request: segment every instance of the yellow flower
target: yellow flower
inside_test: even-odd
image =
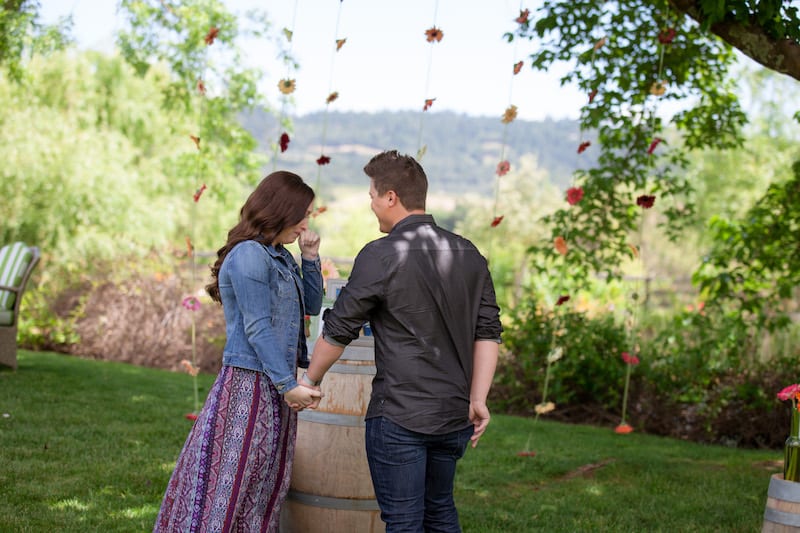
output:
[[[535,406],[535,413],[538,415],[545,414],[554,410],[555,406],[553,402],[547,402],[545,403],[540,403]]]
[[[279,81],[278,86],[280,92],[287,95],[293,93],[296,87],[296,82],[294,79],[290,79],[286,78],[288,79],[283,79]]]
[[[503,117],[501,121],[507,124],[511,122],[516,119],[517,115],[517,107],[514,105],[510,105],[505,111]]]
[[[664,80],[660,80],[655,82],[651,85],[650,92],[652,95],[659,96],[665,94],[667,84]]]

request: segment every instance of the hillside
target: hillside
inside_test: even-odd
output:
[[[449,112],[406,112],[363,113],[320,112],[292,118],[291,141],[288,150],[277,155],[277,167],[294,171],[315,182],[318,175],[329,185],[364,184],[363,165],[376,153],[385,149],[395,149],[415,156],[420,144],[428,147],[421,161],[429,178],[431,192],[447,193],[468,192],[484,195],[492,195],[496,165],[500,161],[504,134],[506,135],[504,158],[513,164],[524,154],[534,154],[542,168],[548,171],[551,182],[565,189],[578,162],[576,150],[580,140],[577,121],[549,120],[537,122],[517,120],[505,127],[498,117],[475,117]],[[271,152],[282,131],[274,116],[260,110],[242,118],[243,123],[259,142],[263,151]],[[331,158],[331,163],[319,170],[315,160],[323,153]],[[580,161],[583,166],[593,162],[582,153]],[[326,141],[322,149],[323,131]]]

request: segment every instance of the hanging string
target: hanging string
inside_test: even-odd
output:
[[[424,92],[424,103],[422,111],[420,115],[420,121],[418,133],[417,150],[416,160],[421,161],[425,154],[427,148],[423,143],[424,118],[427,111],[432,105],[435,99],[430,97],[429,92],[432,74],[433,52],[433,46],[442,40],[443,36],[443,32],[436,26],[436,22],[438,14],[438,0],[434,4],[433,26],[425,32],[428,42],[430,43]]]
[[[330,67],[328,90],[329,95],[326,100],[326,104],[323,116],[323,123],[321,139],[321,154],[317,161],[318,169],[315,188],[316,196],[318,202],[322,201],[321,179],[322,171],[322,167],[330,162],[330,157],[325,155],[329,112],[330,104],[338,97],[338,93],[332,92],[334,77],[336,58],[338,52],[344,44],[345,39],[341,39],[339,35],[339,28],[343,4],[343,0],[340,0],[335,24],[334,37],[334,45],[332,49]],[[317,214],[319,213],[321,208],[317,207]]]
[[[289,93],[285,92],[284,80],[292,80],[292,74],[294,63],[288,59],[292,57],[293,43],[293,37],[296,25],[296,19],[298,2],[295,0],[293,10],[291,26],[283,30],[284,36],[288,42],[288,50],[282,53],[283,57],[287,64],[287,70],[285,78],[279,82],[279,89],[281,93],[281,109],[277,126],[277,141],[272,141],[273,149],[273,171],[277,169],[278,155],[287,149],[290,140],[287,132],[283,131],[287,114],[287,108],[290,101]]]

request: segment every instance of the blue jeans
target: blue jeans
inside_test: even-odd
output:
[[[458,516],[453,497],[453,491],[456,463],[464,454],[474,428],[470,426],[462,430],[442,435],[428,435],[408,430],[383,417],[366,419],[366,448],[368,461],[377,501],[381,510],[381,517],[386,525],[386,533],[419,533],[424,532],[461,533]]]

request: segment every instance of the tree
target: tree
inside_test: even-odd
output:
[[[43,25],[38,21],[39,2],[35,0],[4,0],[0,12],[0,67],[4,67],[6,71],[12,79],[19,80],[23,72],[23,64],[26,54],[43,53],[62,48],[70,41],[67,36],[71,23],[70,19],[63,19],[53,25]]]
[[[547,0],[534,16],[521,11],[516,31],[507,35],[508,41],[521,37],[537,44],[530,58],[533,69],[545,70],[558,61],[571,62],[572,68],[562,79],[562,84],[575,83],[587,94],[587,103],[581,110],[580,120],[583,131],[597,131],[599,148],[583,144],[575,147],[578,152],[600,151],[597,164],[574,174],[574,187],[583,191],[582,199],[542,219],[552,227],[551,238],[566,236],[570,252],[562,257],[548,242],[531,249],[545,258],[537,263],[544,272],[560,262],[579,278],[604,271],[612,278],[621,275],[620,267],[646,236],[635,237],[651,201],[667,234],[675,239],[694,215],[693,186],[687,177],[688,153],[693,150],[739,148],[742,144],[742,127],[748,122],[737,97],[737,86],[729,71],[736,61],[734,47],[766,67],[800,80],[800,19],[796,5],[778,0],[767,0],[755,3],[744,0],[626,0],[599,2],[588,0]]]

